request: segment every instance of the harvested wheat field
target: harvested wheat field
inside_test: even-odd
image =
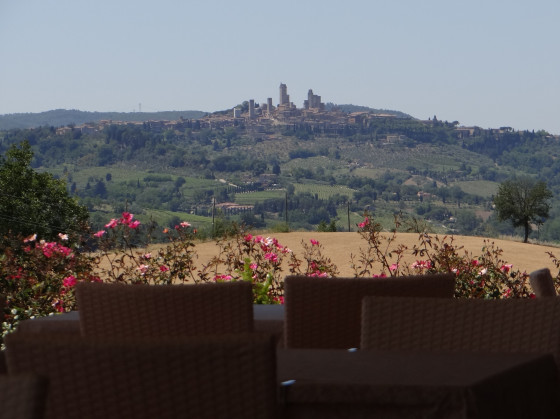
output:
[[[367,249],[367,242],[356,232],[321,233],[315,232],[292,232],[288,233],[261,233],[262,235],[276,238],[281,244],[290,248],[301,260],[303,256],[302,241],[309,244],[311,239],[318,240],[322,246],[323,254],[331,259],[338,269],[340,276],[353,276],[354,272],[351,267],[351,255],[358,257],[361,249]],[[488,244],[493,242],[495,247],[503,250],[502,259],[506,263],[513,264],[513,269],[529,273],[537,269],[548,267],[554,276],[558,272],[552,260],[546,252],[551,252],[560,258],[560,248],[556,247],[498,239],[486,239]],[[460,254],[466,251],[474,257],[482,254],[485,238],[466,236],[453,236],[454,245],[464,247]],[[214,242],[205,242],[196,244],[196,253],[198,254],[197,265],[201,266],[218,254],[218,248]],[[419,245],[419,235],[415,233],[398,233],[393,247],[402,243],[409,249],[404,262],[410,264],[416,260],[409,250],[415,245]],[[438,237],[443,240],[443,235]]]

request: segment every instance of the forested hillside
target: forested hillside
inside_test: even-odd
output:
[[[560,196],[560,147],[558,139],[545,132],[520,132],[505,128],[490,130],[477,128],[461,129],[457,122],[416,120],[409,117],[378,117],[346,125],[334,131],[304,120],[298,123],[260,125],[240,121],[227,125],[185,116],[177,123],[109,123],[84,127],[51,125],[30,129],[6,129],[0,132],[0,153],[4,153],[10,145],[28,141],[34,150],[33,166],[40,171],[48,171],[67,180],[69,191],[88,207],[93,224],[100,225],[127,208],[142,220],[154,220],[160,225],[171,226],[185,219],[197,224],[201,230],[224,226],[230,221],[244,222],[258,228],[326,230],[353,230],[366,210],[389,228],[395,213],[402,212],[407,221],[403,227],[413,230],[428,229],[433,232],[494,236],[518,234],[509,224],[497,222],[493,209],[492,198],[500,182],[518,175],[528,175],[545,181],[555,195],[550,218],[534,228],[532,240],[560,241],[560,215],[558,203]]]

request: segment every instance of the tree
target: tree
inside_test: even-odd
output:
[[[30,165],[33,157],[33,153],[28,142],[24,141],[18,146],[14,144],[7,151],[4,157],[0,155],[0,238],[9,235],[20,235],[28,236],[36,233],[42,239],[48,240],[56,238],[59,233],[68,234],[74,237],[86,227],[90,215],[86,207],[78,204],[76,200],[68,194],[65,181],[56,179],[49,173],[39,173],[33,170]]]
[[[528,237],[531,230],[531,223],[542,223],[543,219],[548,218],[550,207],[548,200],[552,198],[552,193],[547,187],[545,182],[541,181],[536,181],[530,178],[518,178],[505,181],[499,185],[498,191],[494,199],[494,203],[498,214],[498,220],[503,221],[510,220],[514,227],[524,227],[524,243],[528,242]]]

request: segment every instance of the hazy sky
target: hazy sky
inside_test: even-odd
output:
[[[560,135],[560,1],[556,0],[289,0],[277,1],[227,0],[0,0],[0,114],[43,111],[60,108],[93,111],[138,111],[141,103],[141,111],[187,110],[217,111],[227,109],[251,98],[263,104],[269,96],[277,104],[279,83],[286,83],[292,101],[301,108],[310,88],[326,102],[360,105],[402,111],[422,120],[431,117],[485,128],[507,126],[523,130],[542,129]]]

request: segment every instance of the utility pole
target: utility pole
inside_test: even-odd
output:
[[[214,196],[213,198],[212,215],[212,237],[214,237],[215,217],[215,212],[216,200]]]
[[[351,231],[350,220],[350,201],[348,201],[347,204],[347,213],[348,225],[348,229],[349,233]]]
[[[285,219],[286,227],[288,227],[288,196],[286,191],[285,196]]]

